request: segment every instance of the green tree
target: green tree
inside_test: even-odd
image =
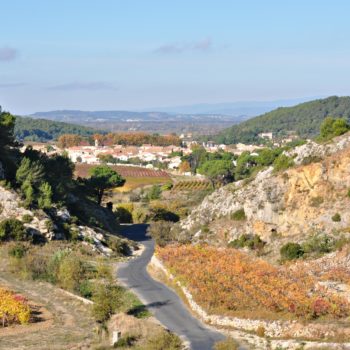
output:
[[[250,155],[249,151],[245,151],[238,157],[235,170],[235,179],[238,180],[243,179],[250,176],[251,174],[251,170],[256,164],[256,158]]]
[[[6,219],[0,223],[0,241],[14,240],[19,241],[28,239],[27,238],[27,232],[22,222],[16,219]]]
[[[38,203],[39,208],[44,209],[48,209],[51,207],[52,203],[52,189],[50,185],[46,182],[43,182],[39,188],[39,192]]]
[[[198,173],[206,176],[211,182],[214,188],[215,181],[219,181],[223,183],[227,183],[233,181],[234,166],[231,160],[224,160],[218,159],[220,160],[209,160],[203,163],[198,169]]]
[[[5,178],[10,180],[14,180],[17,164],[18,150],[16,147],[17,145],[14,137],[14,133],[15,117],[9,113],[2,111],[0,106],[0,162],[5,173]]]
[[[100,205],[102,201],[103,196],[106,189],[117,187],[120,187],[124,185],[125,181],[119,174],[109,167],[105,165],[102,165],[91,168],[89,174],[90,172],[89,184],[95,191],[97,199],[97,203]]]
[[[326,140],[328,140],[336,136],[339,136],[349,131],[350,127],[346,120],[341,118],[336,118],[328,117],[326,118],[325,118],[321,125],[320,130],[320,135],[321,139]]]
[[[202,163],[206,161],[207,157],[207,153],[204,147],[200,146],[195,146],[192,148],[192,152],[189,156],[188,159],[182,159],[184,160],[188,160],[188,161],[190,165],[191,171],[194,175],[196,173],[198,168]]]
[[[45,172],[43,165],[38,161],[32,161],[28,158],[24,157],[21,162],[19,167],[16,173],[16,179],[18,183],[21,187],[21,189],[25,198],[25,206],[32,206],[37,198],[38,193],[40,193],[40,187],[44,179]]]

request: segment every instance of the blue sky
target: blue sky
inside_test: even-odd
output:
[[[84,109],[88,110],[133,109],[201,103],[272,100],[313,96],[348,95],[350,88],[350,22],[348,18],[350,11],[350,1],[332,0],[230,0],[167,0],[2,0],[1,6],[0,49],[0,105],[16,114],[55,109]]]

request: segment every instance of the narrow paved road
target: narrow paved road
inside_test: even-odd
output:
[[[123,226],[122,234],[131,239],[141,242],[146,247],[141,256],[120,265],[118,269],[118,279],[128,287],[133,290],[147,307],[163,325],[170,330],[183,337],[190,342],[192,350],[212,350],[214,343],[225,338],[222,334],[211,330],[205,326],[198,320],[192,316],[176,293],[164,285],[152,279],[147,272],[146,268],[154,252],[154,242],[146,234],[147,225],[139,225]]]

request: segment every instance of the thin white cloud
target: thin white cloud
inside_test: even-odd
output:
[[[117,90],[117,86],[116,88],[113,84],[106,82],[99,82],[95,81],[97,82],[75,82],[57,85],[49,87],[50,90],[60,90],[64,91],[81,90],[95,91],[98,90]]]
[[[0,47],[0,61],[8,61],[6,62],[14,61],[18,56],[18,50],[15,49],[10,47],[4,46],[6,47]]]
[[[212,42],[210,38],[205,38],[203,39],[198,41],[187,43],[176,43],[166,44],[159,47],[155,50],[156,53],[165,54],[178,54],[186,52],[206,52],[211,50],[213,46]]]
[[[27,85],[26,83],[0,83],[0,89],[8,88],[12,88],[21,87]]]

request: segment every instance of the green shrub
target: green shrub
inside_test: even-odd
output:
[[[26,229],[21,221],[20,221],[16,219],[6,219],[0,223],[0,241],[7,241],[11,240],[20,241],[27,240],[28,237]]]
[[[168,183],[167,183],[162,186],[161,187],[161,191],[168,191],[172,189],[173,188],[173,184],[170,182]]]
[[[304,165],[308,165],[308,164],[320,162],[322,159],[321,157],[313,155],[309,155],[311,156],[308,156],[303,159],[301,164]]]
[[[158,334],[150,339],[148,341],[144,347],[143,349],[146,350],[181,350],[182,348],[182,343],[179,337],[176,335],[167,331],[163,330]]]
[[[158,221],[156,222],[152,222],[149,226],[147,231],[155,241],[157,245],[163,247],[173,241],[174,241],[175,238],[171,230],[173,225],[172,223],[165,221]]]
[[[80,283],[79,288],[79,294],[83,297],[88,299],[92,299],[91,298],[93,294],[93,287],[92,283],[88,280],[84,280]]]
[[[236,211],[231,214],[231,219],[237,221],[242,221],[246,219],[246,217],[244,209],[243,208]]]
[[[64,289],[75,291],[79,291],[79,286],[81,282],[84,278],[86,273],[86,267],[82,261],[74,254],[69,254],[62,259],[59,265],[57,276],[57,283]]]
[[[332,221],[335,222],[340,222],[341,221],[341,217],[339,213],[337,213],[332,216]]]
[[[282,154],[276,158],[273,164],[274,168],[275,173],[276,172],[285,170],[294,165],[294,163],[293,159],[283,154]]]
[[[33,221],[33,216],[30,215],[30,214],[26,214],[22,216],[22,222],[25,223],[29,224],[30,223]]]
[[[180,219],[180,217],[175,213],[162,207],[151,207],[150,209],[149,216],[149,220],[152,221],[163,221],[178,222]]]
[[[315,207],[319,207],[324,201],[323,197],[319,196],[315,197],[312,197],[310,200],[310,206]]]
[[[92,314],[96,321],[100,323],[106,322],[121,306],[122,294],[122,289],[117,286],[101,284],[96,284],[93,294],[92,299],[94,303],[93,305]]]
[[[135,208],[135,209],[132,214],[133,222],[136,223],[144,223],[148,221],[149,217],[149,213],[146,209],[140,208]]]
[[[236,341],[231,338],[226,338],[228,339],[215,343],[214,348],[214,350],[236,350],[240,347],[239,346]]]
[[[121,348],[130,347],[137,341],[137,337],[132,335],[126,335],[121,338],[114,344],[114,348]]]
[[[45,228],[46,228],[48,232],[53,231],[54,227],[54,224],[52,220],[48,219],[45,222]]]
[[[262,241],[259,235],[255,235],[243,234],[240,237],[232,241],[228,244],[229,247],[236,248],[242,248],[247,247],[252,250],[261,249],[265,246],[266,242]]]
[[[304,252],[309,254],[312,253],[317,253],[319,254],[328,253],[334,250],[335,248],[335,240],[331,237],[325,234],[316,234],[318,235],[311,236],[308,240],[303,243],[302,248]]]
[[[18,243],[16,244],[10,248],[8,252],[9,256],[15,257],[15,258],[19,259],[23,258],[26,253],[27,249],[23,244]]]
[[[119,204],[116,209],[115,212],[116,215],[119,222],[120,223],[132,223],[133,221],[132,214],[134,207],[132,203],[127,203],[123,204]]]
[[[127,242],[127,241],[121,239],[116,237],[110,236],[108,239],[107,243],[109,248],[113,250],[113,252],[114,252],[120,255],[124,255],[125,256],[130,254],[130,248]]]
[[[160,199],[162,191],[160,186],[158,185],[153,185],[147,194],[147,198],[150,200],[153,200]]]
[[[281,247],[280,252],[282,259],[286,260],[290,260],[297,259],[303,256],[304,255],[304,251],[301,245],[298,243],[288,242],[290,243],[288,243]]]

